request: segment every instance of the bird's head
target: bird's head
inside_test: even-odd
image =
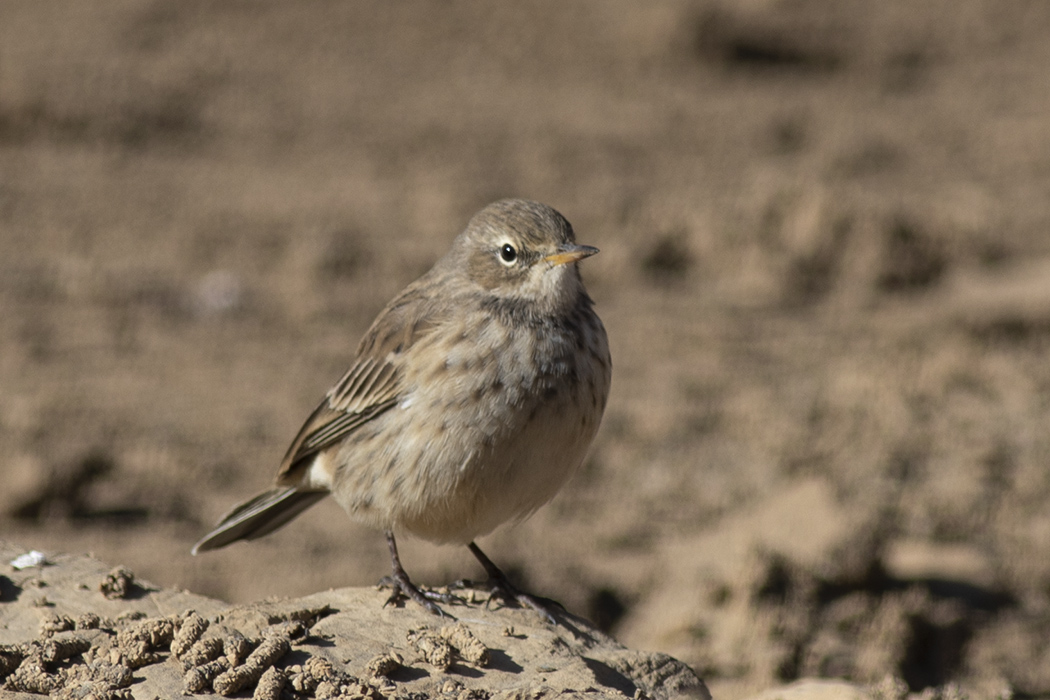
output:
[[[537,314],[553,314],[562,313],[574,307],[585,293],[576,262],[598,252],[597,248],[576,243],[572,226],[560,213],[547,205],[526,200],[508,199],[493,203],[476,214],[456,242],[450,254],[459,258],[458,268],[466,275],[470,283],[495,298],[533,308]]]

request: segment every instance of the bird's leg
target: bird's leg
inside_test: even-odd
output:
[[[471,542],[468,547],[471,552],[481,564],[485,570],[488,577],[486,584],[494,597],[498,597],[504,601],[515,601],[519,606],[532,608],[545,616],[548,622],[554,624],[556,621],[554,613],[564,611],[563,607],[555,601],[531,595],[519,589],[511,583],[506,576],[484,553],[475,543]]]
[[[446,603],[452,603],[458,600],[455,596],[428,591],[422,591],[410,580],[400,561],[393,532],[387,530],[385,534],[392,560],[392,576],[380,583],[389,583],[393,590],[385,605],[396,603],[402,596],[410,598],[432,614],[443,617],[451,617],[432,601],[436,600]]]

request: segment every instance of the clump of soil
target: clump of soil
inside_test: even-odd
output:
[[[710,698],[702,681],[686,666],[665,655],[629,651],[580,619],[565,614],[555,626],[531,611],[492,608],[488,600],[451,606],[447,612],[460,618],[440,620],[419,609],[383,607],[383,592],[372,589],[343,589],[296,600],[271,600],[237,607],[184,592],[164,590],[140,581],[143,596],[117,597],[100,593],[97,584],[113,579],[102,563],[87,557],[51,556],[43,567],[23,570],[20,588],[45,588],[52,598],[44,607],[23,594],[0,603],[0,683],[5,691],[72,699],[89,695],[100,700],[126,700],[134,695],[228,697],[252,693],[253,698],[407,698],[452,693],[460,698],[523,697],[552,692],[586,693],[588,697]],[[9,557],[17,548],[0,541],[0,556]]]

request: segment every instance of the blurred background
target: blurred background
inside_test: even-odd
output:
[[[382,535],[353,525],[328,501],[269,538],[193,558],[188,549],[230,507],[268,484],[299,425],[345,368],[361,334],[385,302],[433,263],[476,210],[498,197],[517,196],[549,202],[574,224],[579,240],[602,249],[582,270],[609,332],[615,367],[610,405],[589,461],[557,499],[524,524],[480,541],[487,552],[531,588],[598,622],[628,645],[671,653],[692,665],[724,700],[801,676],[843,677],[867,684],[895,674],[914,692],[956,681],[977,697],[1050,697],[1050,122],[1050,4],[1034,1],[627,0],[484,2],[121,0],[7,1],[0,10],[0,535],[29,548],[92,553],[152,581],[234,601],[374,583],[390,569]],[[466,550],[405,541],[401,554],[413,578],[433,585],[482,574]]]

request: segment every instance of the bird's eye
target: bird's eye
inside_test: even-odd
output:
[[[504,264],[509,266],[515,262],[518,255],[517,249],[511,243],[505,243],[500,249],[499,253],[501,260]]]

